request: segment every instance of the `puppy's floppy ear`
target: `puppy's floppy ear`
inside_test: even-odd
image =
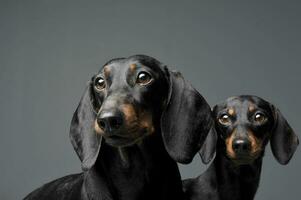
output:
[[[180,73],[172,72],[171,73],[166,67],[165,70],[169,79],[169,90],[166,107],[162,113],[161,122],[161,128],[164,142],[168,153],[175,161],[182,163],[190,163],[195,155],[201,147],[213,123],[210,107],[203,97],[187,82],[184,79]]]
[[[287,121],[278,109],[273,106],[272,105],[274,112],[275,124],[272,132],[270,144],[271,144],[271,148],[274,156],[279,163],[285,165],[289,162],[293,155],[299,143],[298,137],[296,135],[290,126]]]
[[[217,135],[216,131],[214,127],[212,127],[209,132],[203,145],[200,151],[199,152],[201,158],[203,163],[206,164],[207,164],[211,161],[214,156],[216,148],[217,139]]]
[[[92,82],[89,82],[87,87],[74,114],[71,122],[70,133],[70,139],[73,146],[82,163],[83,170],[86,170],[92,167],[97,159],[102,139],[100,135],[96,133],[94,129],[94,125],[96,117],[96,113],[94,110],[94,103],[95,99],[94,98],[93,91]]]

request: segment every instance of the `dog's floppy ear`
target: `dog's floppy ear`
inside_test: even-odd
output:
[[[203,145],[202,146],[200,151],[199,152],[201,159],[204,164],[207,164],[211,161],[214,156],[216,148],[217,139],[217,135],[216,131],[214,127],[212,127],[209,132]]]
[[[96,112],[94,110],[94,99],[92,83],[89,82],[87,87],[74,114],[71,122],[70,133],[70,139],[73,146],[82,163],[83,170],[87,170],[93,166],[97,158],[101,144],[101,136],[95,132],[94,128],[94,124],[96,116]]]
[[[274,112],[275,124],[272,133],[270,143],[273,154],[277,161],[281,164],[285,165],[289,162],[293,155],[299,143],[298,137],[296,135],[290,126],[287,121],[278,109],[273,106],[272,105]]]
[[[190,163],[195,155],[200,149],[213,123],[210,107],[203,97],[187,82],[184,79],[180,73],[174,72],[170,72],[166,67],[165,70],[169,79],[169,91],[167,100],[167,104],[162,114],[161,121],[161,128],[164,142],[168,153],[175,161],[182,163]]]

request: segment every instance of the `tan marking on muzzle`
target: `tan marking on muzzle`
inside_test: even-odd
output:
[[[94,124],[94,128],[96,133],[102,135],[104,134],[103,130],[100,128],[97,122],[97,120],[95,120]]]
[[[148,113],[143,113],[141,117],[141,121],[140,124],[141,128],[146,129],[149,135],[150,134],[154,133],[154,128],[152,120],[152,116],[151,114],[147,112]]]
[[[136,111],[135,110],[132,104],[126,104],[122,105],[122,111],[125,117],[125,120],[127,125],[131,123],[136,121],[137,119]]]
[[[249,130],[248,133],[248,137],[251,143],[251,154],[255,154],[259,152],[260,150],[261,152],[262,145],[262,141],[255,136],[253,132]]]
[[[154,129],[152,121],[152,115],[148,112],[142,112],[144,111],[137,113],[135,110],[132,104],[125,104],[122,106],[122,110],[124,114],[127,128],[128,127],[137,127],[133,129],[139,128],[137,133],[141,130],[145,129],[146,130],[148,134],[150,134],[154,132]],[[134,134],[136,133],[131,133]]]
[[[226,138],[225,143],[226,143],[226,147],[227,155],[231,158],[235,158],[236,155],[232,147],[233,142],[235,133],[235,131],[233,131],[230,136],[231,137]]]

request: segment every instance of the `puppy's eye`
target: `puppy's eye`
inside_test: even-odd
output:
[[[97,77],[95,80],[95,88],[98,90],[103,90],[106,86],[104,79],[101,77]]]
[[[137,83],[141,85],[146,85],[148,84],[153,80],[150,74],[146,72],[140,72],[137,77],[136,82]]]
[[[221,117],[219,119],[219,123],[223,124],[224,125],[229,125],[231,123],[230,116],[226,114],[225,114],[221,115]]]
[[[254,117],[254,121],[257,123],[262,124],[267,120],[266,116],[262,113],[259,112],[255,114]]]

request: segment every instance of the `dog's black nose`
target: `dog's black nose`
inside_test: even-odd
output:
[[[235,139],[232,144],[232,146],[233,150],[237,153],[241,153],[249,151],[251,147],[251,144],[249,140],[245,139]]]
[[[101,112],[97,119],[98,124],[101,129],[106,133],[112,133],[116,131],[122,127],[123,123],[124,122],[122,113],[118,111],[104,111],[106,112]]]

